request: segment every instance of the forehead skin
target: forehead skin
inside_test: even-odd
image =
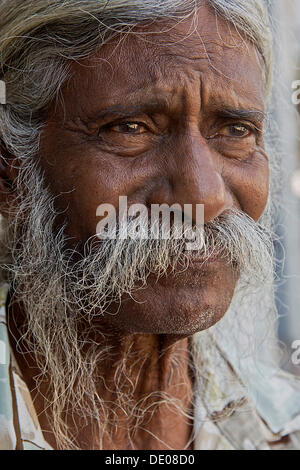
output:
[[[126,102],[136,103],[138,99],[164,97],[176,112],[180,107],[193,108],[200,115],[209,107],[218,106],[222,103],[233,108],[254,108],[264,111],[263,61],[253,45],[247,41],[230,25],[219,18],[204,5],[197,10],[196,25],[191,25],[191,18],[171,27],[169,22],[158,27],[151,26],[145,35],[143,30],[136,29],[137,35],[129,35],[104,46],[88,60],[78,63],[73,63],[71,69],[73,75],[68,87],[63,91],[67,113],[64,117],[72,119],[79,117],[84,119],[95,116],[101,109]],[[97,72],[101,66],[101,73]]]

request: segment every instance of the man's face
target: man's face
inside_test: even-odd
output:
[[[62,91],[63,99],[60,104],[51,107],[41,142],[41,163],[52,192],[58,196],[56,204],[67,213],[68,225],[66,231],[74,243],[83,242],[95,234],[98,221],[96,211],[99,204],[110,203],[118,209],[119,196],[128,196],[128,204],[141,203],[150,208],[152,204],[204,204],[205,222],[212,221],[218,216],[233,208],[243,211],[256,221],[260,217],[266,204],[268,193],[268,160],[263,148],[262,129],[264,110],[262,60],[253,46],[242,39],[234,29],[215,17],[206,7],[201,7],[197,15],[197,28],[191,18],[170,29],[170,24],[157,27],[155,34],[140,34],[113,41],[103,47],[89,59],[71,66],[72,77]],[[163,276],[159,279],[149,276],[146,288],[136,291],[132,297],[124,298],[117,315],[108,317],[111,326],[124,332],[161,333],[188,335],[211,326],[223,316],[231,301],[238,276],[229,263],[217,257],[204,265],[196,261],[185,272]]]

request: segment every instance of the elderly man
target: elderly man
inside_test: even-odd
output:
[[[264,337],[267,329],[273,330],[272,281],[272,246],[268,229],[269,163],[264,144],[264,120],[271,79],[271,40],[267,14],[261,0],[121,0],[30,0],[0,0],[0,78],[5,85],[5,96],[0,107],[1,166],[2,266],[1,342],[3,347],[0,389],[0,447],[22,449],[230,449],[282,447],[298,448],[299,383],[270,367],[274,336]],[[193,230],[198,227],[197,207],[204,207],[204,225],[199,248],[187,249],[185,232],[178,238],[172,223],[169,237],[124,236],[117,216],[115,238],[97,232],[111,206],[118,212],[125,197],[129,209],[137,204],[149,211],[158,205],[189,207]],[[135,232],[136,217],[128,217],[128,227]],[[260,366],[258,355],[265,354],[264,366]],[[158,225],[161,229],[165,221],[159,217]]]

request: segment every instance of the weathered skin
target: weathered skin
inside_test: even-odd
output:
[[[204,6],[199,10],[197,29],[191,33],[191,20],[186,20],[169,31],[149,36],[128,37],[116,47],[117,40],[102,48],[89,59],[72,65],[73,76],[62,92],[64,105],[51,106],[42,139],[41,160],[46,179],[55,195],[63,193],[58,200],[60,207],[68,211],[68,233],[76,242],[85,240],[94,233],[97,224],[96,207],[105,202],[118,206],[119,195],[127,195],[129,204],[134,203],[205,204],[205,221],[211,220],[226,210],[236,206],[257,221],[263,211],[268,197],[268,159],[264,151],[262,133],[264,106],[262,62],[253,46],[245,41],[231,28],[219,19],[217,26],[215,16]],[[114,333],[114,344],[120,358],[132,342],[134,351],[146,351],[151,354],[138,380],[137,397],[154,390],[165,390],[181,400],[188,411],[191,402],[192,380],[188,370],[188,336],[212,325],[224,315],[231,301],[237,278],[230,266],[218,260],[200,268],[196,262],[186,273],[163,278],[157,283],[150,279],[147,288],[136,293],[137,304],[130,299],[124,300],[117,316],[110,316],[104,328]],[[176,416],[165,407],[160,407],[145,428],[154,435],[142,430],[136,433],[134,449],[184,449],[192,428],[180,415]],[[176,353],[181,355],[181,365],[178,371],[184,385],[177,387],[178,377],[168,381],[170,357]],[[78,439],[82,448],[97,448],[97,438],[90,427],[82,429]],[[35,369],[29,369],[22,355],[16,352],[27,383],[33,391]],[[115,437],[114,449],[131,448],[121,430]],[[229,117],[228,110],[254,110],[258,113],[243,117]],[[113,363],[101,364],[101,373],[107,380],[114,375]],[[251,127],[243,135],[231,136],[233,124]],[[38,392],[32,391],[37,409],[43,411],[43,398]],[[129,134],[125,122],[140,122],[137,132]],[[101,118],[102,110],[121,105],[121,110]],[[50,431],[45,415],[41,412],[40,419],[43,429]],[[1,172],[6,178],[16,176],[8,167]],[[54,437],[47,432],[45,438],[55,447]],[[108,399],[114,399],[104,388],[101,392]],[[17,318],[22,318],[23,313],[20,307]],[[112,448],[111,443],[106,442],[106,448]]]

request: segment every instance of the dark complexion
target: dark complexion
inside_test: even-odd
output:
[[[117,208],[119,195],[128,195],[128,204],[142,203],[149,207],[154,203],[205,204],[205,221],[209,221],[231,208],[238,208],[257,221],[263,211],[268,197],[268,160],[263,147],[264,92],[262,61],[254,47],[239,36],[235,30],[214,16],[207,7],[198,10],[198,27],[191,34],[191,20],[186,20],[166,33],[125,38],[116,48],[116,41],[103,47],[87,60],[71,65],[72,77],[62,91],[63,103],[50,107],[41,143],[41,164],[53,194],[60,195],[56,204],[68,213],[68,233],[74,245],[83,242],[95,233],[97,223],[96,210],[100,203],[111,203]],[[135,350],[149,353],[152,357],[140,378],[136,393],[138,399],[142,394],[162,389],[181,401],[188,411],[191,403],[192,383],[188,369],[188,336],[217,322],[225,313],[231,301],[237,278],[231,267],[220,259],[202,267],[195,262],[187,272],[162,278],[157,282],[150,277],[147,287],[134,295],[138,303],[125,298],[117,316],[111,316],[105,328],[114,332],[114,346],[120,358],[125,355],[129,344],[133,343]],[[147,425],[147,430],[136,433],[134,449],[183,449],[188,441],[192,427],[179,415],[175,415],[165,407],[160,407]],[[180,354],[182,359],[180,373],[185,386],[181,387],[167,381],[171,354]],[[84,448],[97,448],[97,438],[90,427],[78,435],[78,442]],[[43,410],[43,399],[37,392],[33,393],[43,429],[49,429]],[[21,354],[16,353],[28,385],[33,390],[33,370],[27,368]],[[120,449],[132,448],[121,431],[115,437],[113,448]],[[101,365],[101,374],[109,379],[113,374],[112,364]],[[55,442],[52,433],[44,435],[55,448]],[[108,399],[114,399],[103,390],[102,394]],[[106,441],[106,449],[113,445]]]

